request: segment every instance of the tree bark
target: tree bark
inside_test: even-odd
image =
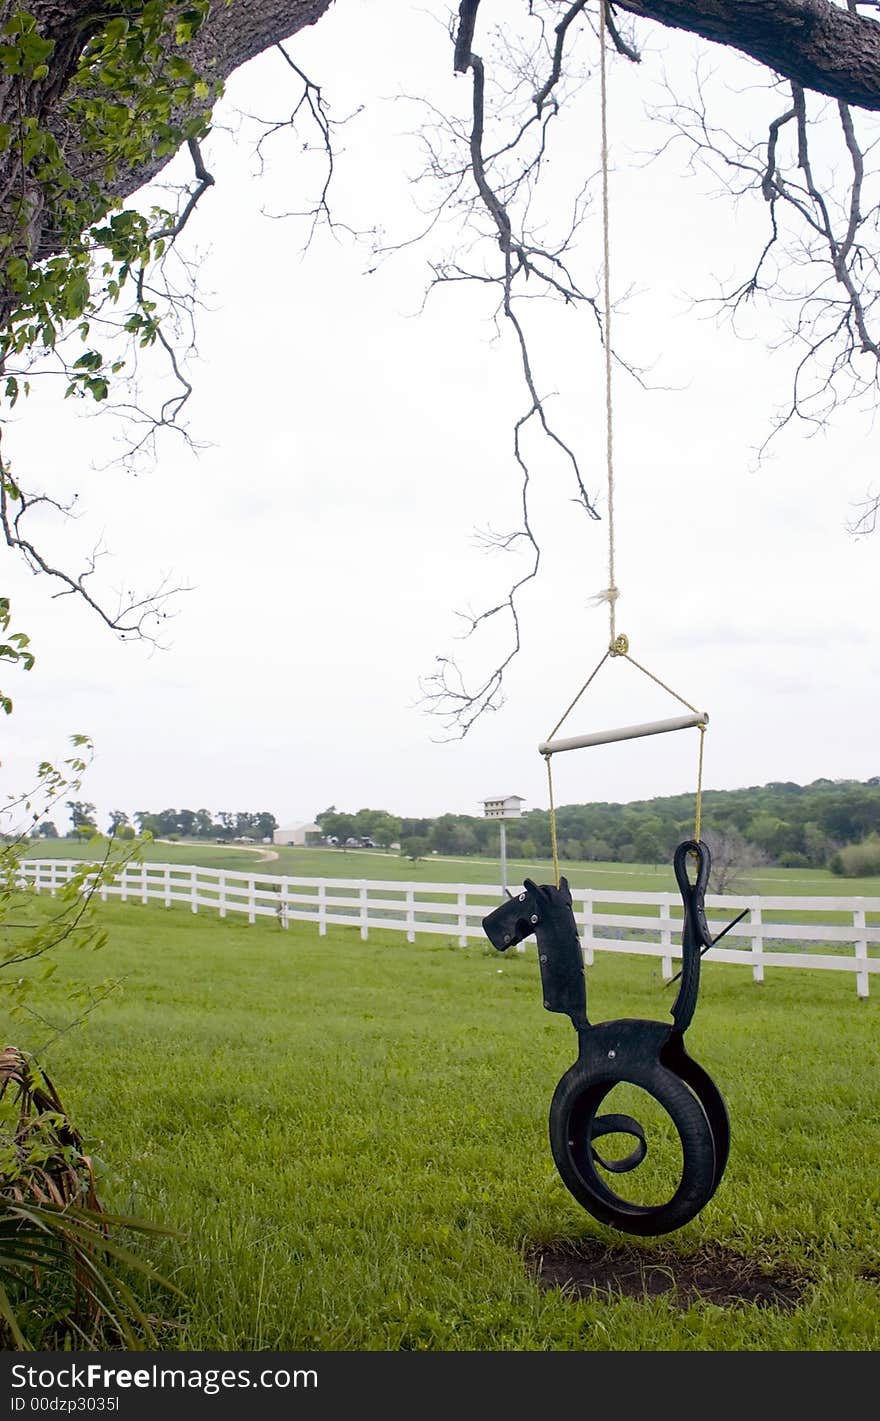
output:
[[[807,88],[861,108],[880,111],[880,22],[825,0],[614,0],[615,8],[669,27],[683,29],[752,57],[775,72]]]

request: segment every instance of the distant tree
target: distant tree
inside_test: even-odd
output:
[[[165,808],[156,815],[159,831],[157,837],[170,838],[179,834],[179,816],[176,808]]]
[[[356,838],[374,838],[373,830],[374,824],[381,811],[368,808],[361,808],[353,815],[354,825],[353,833]]]
[[[204,808],[200,808],[196,813],[196,820],[194,830],[197,837],[204,838],[209,838],[214,836],[214,827],[210,811]]]
[[[57,839],[59,835],[57,828],[53,821],[49,820],[44,820],[36,826],[36,836],[48,839]]]
[[[467,820],[460,820],[455,827],[448,852],[452,854],[466,856],[475,854],[478,849],[478,840],[473,828]],[[508,839],[508,853],[519,853],[521,840],[516,836],[510,835]]]
[[[809,863],[813,866],[824,866],[839,846],[837,842],[824,833],[819,824],[814,821],[807,821],[803,827],[804,851]]]
[[[72,800],[66,802],[66,807],[69,811],[71,820],[71,836],[75,838],[88,838],[97,832],[96,821],[96,808],[94,804],[86,802]]]
[[[613,862],[613,849],[607,840],[599,838],[589,838],[582,846],[584,856],[586,860],[598,862]]]
[[[344,848],[347,839],[355,836],[355,820],[352,814],[329,812],[321,816],[320,826],[325,837],[337,839],[339,847]]]
[[[196,822],[196,815],[192,810],[186,809],[182,809],[178,812],[176,827],[179,834],[184,837],[194,837]]]
[[[277,818],[266,810],[255,815],[253,821],[257,837],[263,839],[271,839],[278,826]]]
[[[112,810],[110,816],[108,830],[108,834],[111,836],[117,835],[119,830],[123,827],[129,824],[129,816],[125,811],[119,810]]]
[[[874,834],[859,843],[849,845],[841,849],[832,856],[829,862],[829,867],[834,874],[847,877],[866,877],[880,875],[880,835]]]
[[[641,822],[635,832],[633,839],[634,858],[636,862],[647,864],[655,864],[666,857],[666,848],[664,840],[662,823],[658,818],[654,817]]]
[[[858,818],[848,797],[835,795],[831,801],[822,809],[817,817],[821,829],[829,836],[844,844],[856,840],[860,837]]]
[[[455,851],[455,838],[457,830],[456,817],[451,814],[444,814],[432,822],[427,838],[431,848],[441,854],[447,854]]]
[[[401,823],[400,819],[384,811],[379,811],[373,823],[371,836],[378,845],[383,848],[389,848],[391,844],[399,841],[401,832]]]
[[[743,892],[748,891],[749,885],[748,879],[749,871],[767,864],[768,858],[766,852],[757,846],[748,842],[735,832],[723,832],[704,830],[701,839],[708,845],[711,857],[710,892],[720,894]]]
[[[430,846],[428,838],[423,836],[411,836],[402,839],[400,852],[402,856],[411,861],[415,862],[424,857],[430,852]]]

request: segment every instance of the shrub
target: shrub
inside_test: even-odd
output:
[[[875,833],[858,843],[849,845],[836,852],[829,861],[829,866],[833,874],[846,877],[862,877],[880,875],[880,835]]]
[[[430,850],[429,840],[425,837],[413,836],[401,839],[401,855],[414,862],[426,856]]]

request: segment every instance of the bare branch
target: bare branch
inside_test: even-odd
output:
[[[451,738],[463,738],[484,711],[497,709],[503,702],[504,675],[522,645],[518,601],[522,589],[537,576],[542,555],[529,518],[530,469],[523,450],[522,434],[532,420],[563,457],[573,476],[577,503],[591,520],[600,517],[584,481],[576,451],[549,420],[545,401],[537,385],[525,330],[514,305],[518,300],[535,298],[519,291],[530,279],[540,293],[561,298],[565,304],[585,303],[592,308],[601,334],[604,320],[596,302],[578,287],[561,256],[571,241],[571,230],[554,251],[530,237],[519,223],[514,229],[512,204],[524,195],[527,215],[529,186],[539,171],[546,145],[546,122],[558,111],[556,101],[549,103],[562,78],[565,40],[573,21],[585,10],[585,0],[575,0],[557,26],[547,79],[533,92],[534,116],[518,125],[512,140],[485,154],[486,79],[484,61],[472,48],[478,2],[460,5],[458,33],[455,40],[454,69],[472,76],[471,131],[461,137],[467,144],[469,170],[481,208],[491,219],[495,246],[502,256],[500,271],[468,271],[458,261],[435,266],[435,282],[474,281],[499,287],[499,313],[513,328],[530,403],[514,428],[514,455],[521,477],[521,527],[493,544],[508,550],[520,543],[531,547],[531,563],[499,602],[465,618],[467,638],[497,617],[506,617],[511,631],[507,651],[476,687],[467,685],[456,660],[439,656],[437,672],[422,681],[423,703],[442,718]],[[536,117],[541,124],[536,152],[510,177],[492,178],[499,159],[516,152]]]
[[[169,617],[165,606],[169,599],[189,589],[181,586],[168,586],[165,578],[156,591],[142,598],[130,593],[119,595],[115,610],[109,609],[93,595],[86,582],[95,572],[99,560],[106,552],[100,547],[94,550],[82,572],[74,575],[49,563],[35,545],[23,532],[23,519],[38,504],[47,504],[64,513],[71,511],[43,495],[28,497],[10,477],[4,465],[0,461],[0,527],[8,547],[21,555],[32,572],[45,575],[60,584],[60,590],[52,595],[58,597],[73,595],[79,597],[103,622],[123,640],[140,639],[159,646],[157,627]]]

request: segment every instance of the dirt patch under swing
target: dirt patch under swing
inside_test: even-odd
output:
[[[742,1303],[790,1310],[796,1307],[811,1280],[786,1271],[769,1272],[756,1261],[720,1247],[705,1247],[688,1256],[653,1250],[647,1253],[632,1245],[607,1245],[590,1240],[579,1244],[545,1245],[526,1251],[526,1266],[543,1289],[561,1289],[578,1299],[602,1296],[611,1299],[626,1297],[642,1299],[667,1295],[674,1304],[685,1308],[699,1302],[725,1307]]]

